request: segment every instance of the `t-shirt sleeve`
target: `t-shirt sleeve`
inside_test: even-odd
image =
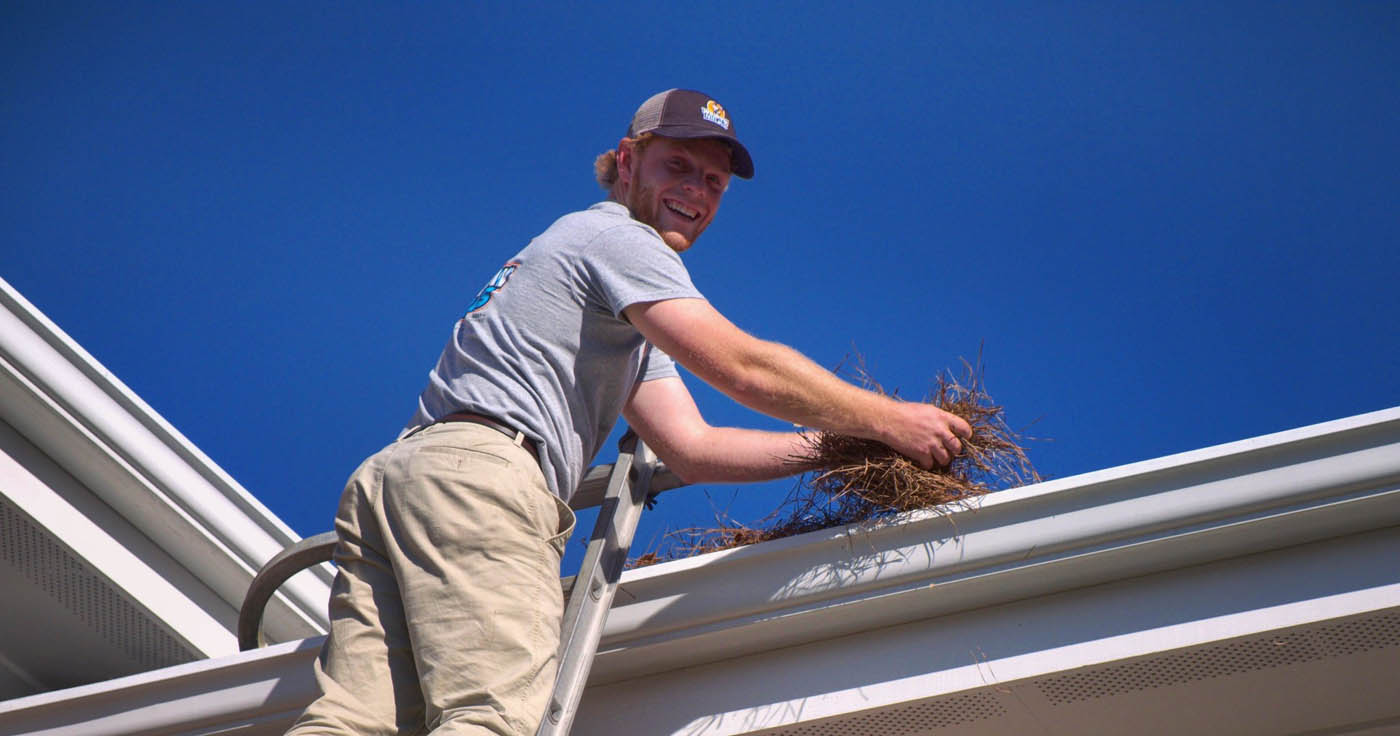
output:
[[[656,346],[648,344],[638,378],[638,383],[669,377],[679,377],[679,372],[673,358]]]
[[[678,298],[703,298],[692,282],[678,254],[663,243],[654,233],[639,225],[624,225],[604,230],[586,248],[584,258],[591,284],[600,300],[619,319],[624,309],[632,304]]]

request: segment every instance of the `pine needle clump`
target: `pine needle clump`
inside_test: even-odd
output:
[[[725,524],[716,528],[682,530],[668,534],[661,551],[651,551],[631,561],[635,567],[829,528],[885,518],[914,510],[969,503],[971,499],[993,491],[1042,481],[1020,443],[1025,438],[1006,423],[1004,409],[986,393],[981,361],[975,366],[963,360],[964,373],[961,381],[950,374],[937,376],[935,388],[924,401],[964,419],[973,428],[972,436],[962,442],[962,451],[946,466],[926,469],[878,441],[821,431],[806,434],[808,451],[790,461],[809,469],[782,505],[756,528]],[[887,395],[858,362],[854,378],[866,388]]]

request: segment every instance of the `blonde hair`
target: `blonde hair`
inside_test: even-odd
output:
[[[595,177],[600,187],[605,190],[612,191],[619,177],[617,162],[617,150],[613,149],[604,152],[596,157],[594,164]],[[652,140],[653,134],[649,132],[643,132],[635,138],[623,138],[632,143],[634,155],[640,154]]]

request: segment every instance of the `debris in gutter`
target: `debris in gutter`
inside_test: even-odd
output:
[[[632,568],[839,526],[883,519],[914,510],[951,506],[965,508],[976,498],[990,492],[1042,481],[1021,444],[1026,438],[1007,424],[1004,409],[985,392],[984,369],[979,356],[976,366],[964,360],[961,380],[949,373],[937,376],[935,388],[924,401],[964,418],[974,430],[971,437],[963,442],[963,450],[949,465],[927,470],[878,441],[819,431],[806,433],[810,451],[792,462],[813,469],[804,474],[786,500],[756,527],[725,523],[714,528],[680,530],[667,534],[658,547],[628,562]],[[885,395],[884,389],[871,378],[858,357],[853,377],[866,388]]]

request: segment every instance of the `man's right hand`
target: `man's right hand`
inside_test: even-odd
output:
[[[886,430],[886,437],[881,440],[925,469],[947,465],[962,449],[962,440],[972,437],[972,429],[968,422],[956,415],[928,404],[908,402],[897,402]]]

